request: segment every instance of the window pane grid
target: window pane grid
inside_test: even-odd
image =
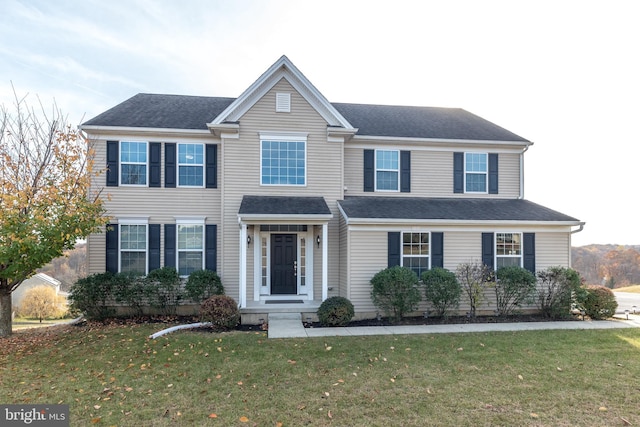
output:
[[[146,185],[147,165],[147,142],[122,142],[120,148],[121,178],[121,184],[126,185]]]
[[[414,232],[416,233],[409,232],[402,235],[402,265],[411,269],[420,277],[422,273],[429,269],[429,232]]]
[[[496,269],[501,267],[512,266],[521,266],[522,256],[521,233],[496,233]]]
[[[467,192],[487,192],[487,182],[488,162],[486,153],[465,153],[465,179],[466,183],[465,187]]]
[[[262,141],[262,164],[261,183],[265,185],[306,185],[306,146],[305,142],[299,141]]]
[[[200,224],[179,224],[177,228],[178,265],[178,271],[180,276],[186,276],[195,271],[203,269],[203,252],[204,244],[203,240],[204,234],[204,226]]]
[[[147,225],[136,225],[120,224],[120,271],[142,275],[146,274],[146,259],[147,239],[146,235],[147,229]]]
[[[204,149],[202,144],[178,144],[178,184],[181,186],[193,186],[202,187],[204,180]]]
[[[379,190],[398,191],[399,187],[399,151],[395,150],[376,150],[376,189]]]

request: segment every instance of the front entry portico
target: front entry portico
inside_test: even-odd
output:
[[[317,197],[244,196],[238,215],[240,226],[240,308],[254,307],[267,304],[274,308],[276,303],[291,303],[318,304],[328,297],[328,223],[332,215],[324,199]]]

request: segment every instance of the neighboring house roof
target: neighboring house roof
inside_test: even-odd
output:
[[[281,196],[244,196],[242,200],[239,212],[239,216],[256,215],[306,215],[315,215],[332,216],[331,212],[326,202],[323,197],[303,197]]]
[[[396,197],[347,197],[342,201],[338,202],[346,219],[375,220],[439,220],[462,221],[506,221],[555,222],[578,223],[577,219],[526,200],[519,199],[442,198]]]
[[[334,103],[330,104],[354,127],[358,129],[357,135],[461,140],[481,140],[527,142],[529,141],[503,128],[462,109],[449,108],[400,106]],[[221,113],[234,102],[235,98],[150,94],[140,93],[82,124],[82,126],[129,127],[200,130],[208,130],[207,124]]]

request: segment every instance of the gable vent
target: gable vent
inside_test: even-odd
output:
[[[276,112],[290,112],[291,110],[291,98],[290,93],[276,93]]]

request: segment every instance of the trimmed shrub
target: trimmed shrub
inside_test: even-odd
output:
[[[152,271],[147,276],[145,286],[150,305],[159,310],[161,314],[168,315],[173,315],[177,312],[177,307],[182,299],[183,295],[180,278],[176,269],[172,267],[163,267]]]
[[[192,273],[189,276],[185,286],[185,290],[186,296],[195,302],[199,303],[214,295],[224,295],[224,288],[219,277],[216,272],[208,270],[200,270]]]
[[[209,298],[202,303],[200,310],[200,317],[202,322],[211,322],[213,329],[220,331],[230,330],[236,327],[240,320],[240,313],[236,301],[231,297],[224,295],[216,295]]]
[[[572,304],[580,305],[584,299],[586,292],[585,288],[580,286],[582,281],[579,275],[575,270],[563,267],[555,266],[537,272],[538,285],[537,286],[537,294],[535,298],[536,304],[542,315],[549,318],[562,318],[569,317],[571,313]]]
[[[418,285],[418,278],[415,272],[407,267],[395,266],[379,271],[371,280],[372,289],[371,296],[374,305],[385,312],[387,316],[393,317],[391,321],[398,322],[408,313],[416,310],[421,299],[421,295]]]
[[[458,265],[455,274],[462,288],[467,295],[470,307],[469,315],[475,318],[477,309],[484,297],[484,292],[494,280],[493,271],[487,266],[481,263],[465,263]]]
[[[613,316],[618,306],[614,293],[607,287],[596,285],[591,285],[586,287],[587,292],[583,302],[581,303],[586,315],[595,320],[605,319]]]
[[[324,326],[346,326],[351,320],[354,317],[355,313],[353,304],[346,298],[338,296],[334,296],[323,301],[318,310],[317,315],[321,324]]]
[[[115,315],[115,310],[111,306],[113,299],[113,273],[102,273],[94,274],[78,280],[71,286],[69,299],[71,310],[81,312],[89,319],[103,320],[107,318]]]
[[[421,279],[425,287],[425,296],[427,301],[431,303],[436,312],[436,316],[446,317],[449,310],[458,307],[462,290],[461,286],[454,273],[443,268],[436,267],[422,273]]]
[[[127,305],[135,316],[142,316],[144,313],[144,307],[148,305],[149,283],[144,277],[139,277],[134,274],[128,273],[117,273],[112,277],[115,301],[121,304]]]
[[[508,266],[499,268],[496,273],[497,280],[491,284],[494,290],[496,298],[496,308],[499,315],[510,315],[515,313],[516,309],[526,302],[530,302],[532,295],[536,288],[536,279],[535,275],[526,269],[519,266]]]

